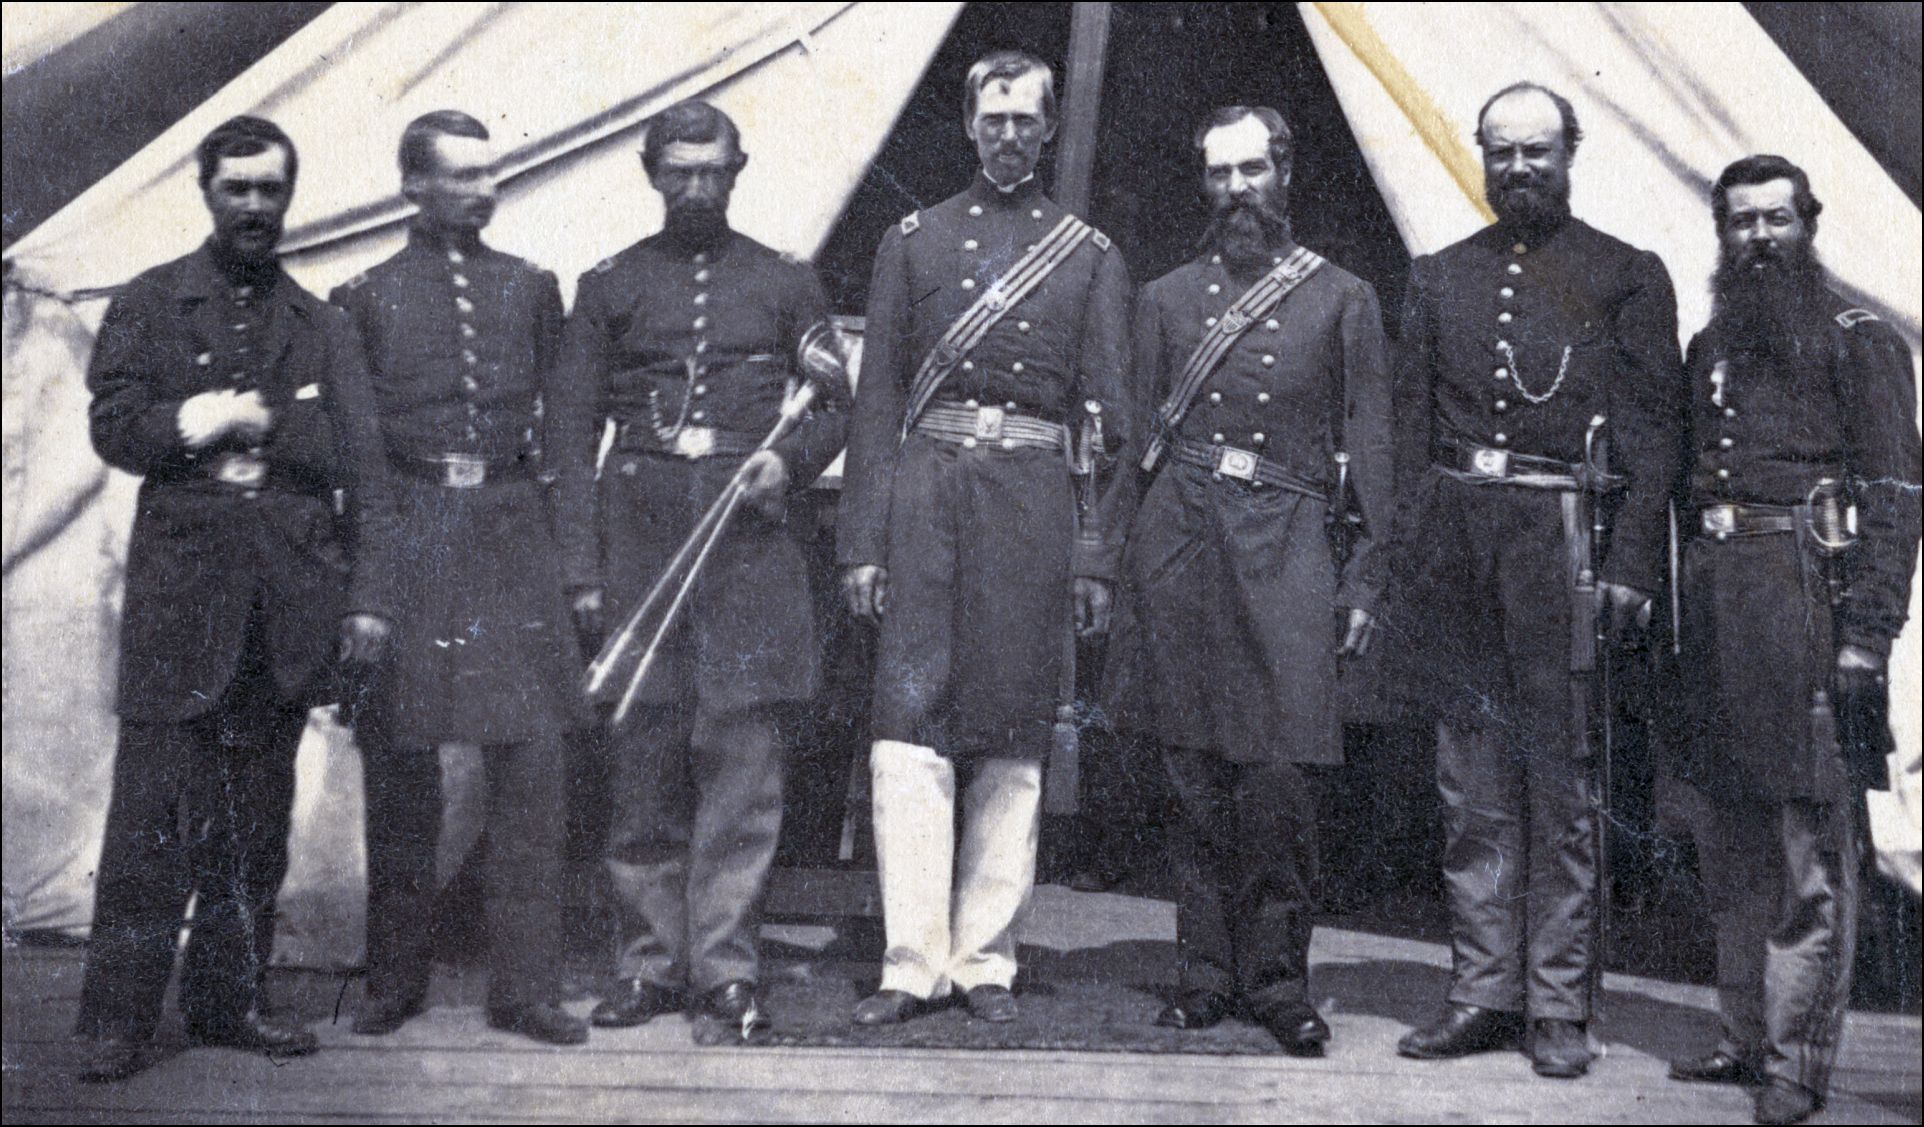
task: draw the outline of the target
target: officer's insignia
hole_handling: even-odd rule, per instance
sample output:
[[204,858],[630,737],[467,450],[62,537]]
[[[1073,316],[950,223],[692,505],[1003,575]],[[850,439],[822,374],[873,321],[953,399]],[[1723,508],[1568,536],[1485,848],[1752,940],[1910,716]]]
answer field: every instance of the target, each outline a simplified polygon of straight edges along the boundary
[[347,289],[357,289],[369,280],[369,274],[366,272],[362,272],[347,280],[344,284]]
[[911,213],[900,221],[900,230],[904,236],[913,235],[920,227],[919,213]]
[[294,396],[294,400],[304,400],[317,399],[321,397],[321,387],[319,383],[310,383],[298,389]]
[[1845,328],[1851,328],[1862,322],[1882,320],[1874,312],[1861,308],[1850,308],[1836,315],[1835,319],[1838,324]]
[[1222,331],[1227,335],[1236,335],[1245,331],[1250,323],[1247,315],[1240,311],[1232,309],[1224,314],[1221,320]]
[[615,264],[614,260],[611,256],[610,258],[605,258],[597,263],[592,267],[592,272],[600,274],[604,274],[612,270]]
[[1108,236],[1098,230],[1091,230],[1090,240],[1100,249],[1106,252],[1111,249],[1112,242]]
[[992,288],[985,293],[983,299],[984,305],[988,310],[999,313],[1003,311],[1007,305],[1006,299],[1000,291]]

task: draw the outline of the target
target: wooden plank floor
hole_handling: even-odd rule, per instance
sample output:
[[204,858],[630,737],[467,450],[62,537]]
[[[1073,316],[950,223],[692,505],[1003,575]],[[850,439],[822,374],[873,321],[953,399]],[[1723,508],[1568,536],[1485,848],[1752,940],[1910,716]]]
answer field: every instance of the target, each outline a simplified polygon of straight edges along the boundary
[[[4,955],[4,1107],[6,1122],[267,1121],[598,1121],[1345,1122],[1748,1123],[1749,1097],[1738,1089],[1677,1084],[1664,1079],[1664,1059],[1709,1045],[1717,1032],[1710,989],[1615,974],[1607,978],[1606,1056],[1580,1081],[1538,1079],[1520,1054],[1493,1054],[1452,1062],[1415,1062],[1396,1057],[1392,1044],[1436,999],[1406,997],[1413,967],[1430,983],[1449,960],[1441,945],[1326,927],[1316,935],[1314,989],[1336,1035],[1327,1060],[1078,1052],[700,1048],[691,1043],[686,1023],[672,1018],[632,1031],[598,1031],[586,1047],[558,1051],[490,1031],[476,1006],[443,1006],[380,1041],[350,1035],[343,1020],[318,1026],[324,1050],[313,1058],[280,1064],[217,1049],[179,1052],[121,1085],[82,1086],[72,1078],[83,1051],[67,1038],[79,985],[79,951],[12,947]],[[1829,1109],[1821,1122],[1914,1124],[1920,1120],[1921,1025],[1916,1015],[1852,1013]],[[1128,940],[1171,938],[1169,905],[1118,896],[1083,896],[1045,887],[1026,943],[1085,962],[1110,947],[1140,950]],[[819,948],[831,935],[825,927],[782,926],[784,945]]]

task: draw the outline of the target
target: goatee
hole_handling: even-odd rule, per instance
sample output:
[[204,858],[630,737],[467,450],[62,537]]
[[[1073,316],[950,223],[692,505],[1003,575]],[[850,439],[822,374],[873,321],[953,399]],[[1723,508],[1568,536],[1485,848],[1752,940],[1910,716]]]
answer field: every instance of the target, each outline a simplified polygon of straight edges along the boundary
[[708,204],[680,204],[668,208],[664,223],[664,232],[674,241],[684,246],[698,248],[710,246],[728,230],[725,210]]
[[1266,194],[1251,197],[1218,210],[1213,217],[1205,236],[1205,242],[1215,247],[1231,266],[1267,265],[1275,250],[1291,241],[1292,233],[1285,200],[1280,194]]
[[1759,243],[1737,253],[1723,246],[1712,282],[1714,302],[1712,322],[1731,351],[1786,358],[1827,347],[1824,273],[1808,241],[1785,247]]

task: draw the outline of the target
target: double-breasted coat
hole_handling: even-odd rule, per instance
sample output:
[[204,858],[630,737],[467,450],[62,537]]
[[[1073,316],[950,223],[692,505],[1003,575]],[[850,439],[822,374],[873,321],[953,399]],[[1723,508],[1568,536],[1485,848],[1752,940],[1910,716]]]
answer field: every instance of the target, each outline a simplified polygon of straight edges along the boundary
[[[564,310],[554,275],[473,239],[451,244],[416,229],[404,250],[332,292],[331,300],[349,312],[365,344],[391,480],[397,548],[388,568],[398,618],[387,665],[378,683],[375,714],[399,744],[418,745],[445,741],[516,742],[559,731],[580,718],[575,689],[579,660],[564,592],[541,459],[542,402],[558,357]],[[451,454],[485,464],[486,481],[473,488],[452,488],[437,479]]]
[[[561,536],[569,586],[605,588],[608,621],[617,628],[650,589],[751,449],[773,429],[785,397],[800,380],[795,361],[799,337],[828,314],[826,298],[812,268],[733,231],[715,246],[696,252],[655,234],[583,274],[566,336],[563,387],[556,395],[555,452],[561,462]],[[698,693],[705,705],[721,711],[810,698],[818,688],[820,663],[804,553],[781,518],[744,505],[706,563],[679,626],[667,639],[639,699],[657,705]],[[808,488],[843,447],[847,389],[822,388],[808,414],[773,449],[784,459],[791,491]],[[600,439],[612,422],[615,440],[596,480],[594,461]],[[709,450],[691,457],[676,446],[698,434]]]

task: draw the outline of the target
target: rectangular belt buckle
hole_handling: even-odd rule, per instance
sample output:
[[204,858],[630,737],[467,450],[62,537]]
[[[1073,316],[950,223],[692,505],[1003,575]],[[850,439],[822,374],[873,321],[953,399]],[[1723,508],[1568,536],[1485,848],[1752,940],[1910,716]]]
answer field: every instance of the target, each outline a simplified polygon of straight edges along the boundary
[[1255,453],[1235,448],[1219,447],[1215,472],[1220,475],[1246,481],[1254,481],[1259,457]]
[[261,458],[250,453],[230,452],[221,457],[216,468],[216,479],[225,484],[249,488],[257,488],[265,481],[268,471],[267,463]]
[[1507,473],[1509,456],[1509,451],[1490,448],[1475,448],[1471,458],[1473,471],[1480,475],[1492,477],[1502,477]]
[[441,459],[442,483],[445,487],[462,489],[477,488],[485,484],[487,472],[486,460],[474,455],[450,454]]
[[702,426],[684,426],[677,431],[673,441],[674,451],[677,455],[690,459],[698,459],[709,455],[715,449],[717,432],[714,428]]
[[1002,439],[1005,419],[1005,409],[1000,407],[986,406],[977,409],[975,431],[975,437],[982,441],[996,441]]
[[1732,505],[1717,505],[1702,510],[1700,514],[1704,533],[1713,535],[1733,533],[1736,528],[1736,511]]

